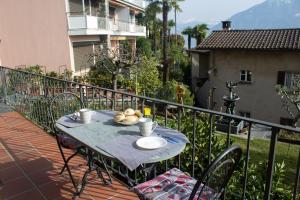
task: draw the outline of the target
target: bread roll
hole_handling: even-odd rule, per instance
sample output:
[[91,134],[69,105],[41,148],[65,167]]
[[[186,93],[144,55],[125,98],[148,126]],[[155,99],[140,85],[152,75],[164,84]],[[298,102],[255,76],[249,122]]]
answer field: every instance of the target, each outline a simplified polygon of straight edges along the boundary
[[139,118],[143,117],[142,116],[142,114],[140,110],[135,110],[135,115]]
[[125,115],[122,113],[118,113],[120,114],[115,115],[114,120],[116,122],[120,122],[124,120],[125,119]]
[[128,117],[127,115],[123,121],[125,123],[133,123],[138,121],[140,119],[135,115],[129,115]]
[[129,108],[125,110],[124,113],[127,117],[128,116],[135,115],[135,111],[133,109]]

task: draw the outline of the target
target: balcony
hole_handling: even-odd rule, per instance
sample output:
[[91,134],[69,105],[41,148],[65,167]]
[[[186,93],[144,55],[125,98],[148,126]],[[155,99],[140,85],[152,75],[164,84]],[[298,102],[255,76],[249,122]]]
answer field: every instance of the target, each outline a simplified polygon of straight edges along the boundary
[[119,0],[122,1],[127,2],[131,4],[140,8],[145,9],[145,1],[143,0]]
[[[300,161],[298,144],[288,139],[282,141],[278,136],[282,131],[296,134],[300,133],[299,129],[249,118],[246,118],[210,110],[187,106],[166,101],[84,84],[48,77],[27,72],[0,67],[0,98],[7,103],[0,106],[0,139],[0,151],[1,155],[0,164],[0,181],[4,183],[3,190],[0,189],[0,197],[18,198],[13,194],[19,194],[21,198],[28,195],[44,195],[45,199],[64,198],[69,199],[71,192],[70,181],[64,177],[60,177],[57,173],[57,167],[62,167],[62,161],[59,156],[54,138],[50,134],[52,130],[47,109],[48,103],[53,96],[65,91],[71,91],[78,94],[87,106],[92,109],[119,110],[130,107],[142,110],[147,107],[152,109],[151,116],[162,125],[181,130],[192,141],[181,154],[175,158],[156,164],[153,177],[173,167],[180,168],[194,177],[199,177],[205,168],[223,148],[235,143],[243,145],[244,155],[240,168],[233,179],[240,184],[233,191],[232,187],[226,189],[226,199],[252,199],[253,188],[258,188],[254,193],[262,199],[276,199],[277,192],[283,191],[291,193],[291,199],[298,197]],[[91,184],[87,186],[85,195],[91,195],[86,199],[105,199],[109,198],[124,199],[136,199],[135,194],[131,193],[125,185],[126,181],[116,181],[111,188],[95,181],[91,176]],[[114,174],[115,180],[123,180],[127,178],[136,184],[144,181],[150,175],[139,169],[130,174],[124,165],[113,161],[109,166],[109,170]],[[283,190],[280,185],[277,191],[278,167],[275,162],[283,160],[290,167],[287,171],[285,179],[288,184]],[[230,133],[232,121],[242,121],[247,125],[248,135],[237,137]],[[252,134],[254,126],[265,126],[271,131],[271,137],[261,140],[253,139]],[[220,133],[215,130],[216,121],[221,118],[228,119],[229,132]],[[82,176],[82,171],[73,163],[77,179]],[[266,163],[262,169],[252,168],[251,166],[260,162]],[[254,173],[262,172],[261,178]],[[255,185],[261,183],[262,187]],[[77,156],[79,160],[84,158]],[[173,110],[168,110],[171,106]]]
[[68,15],[68,22],[69,34],[72,35],[87,35],[108,34],[113,35],[136,36],[145,36],[146,32],[146,30],[144,26],[139,25],[132,23],[118,20],[106,19],[106,18],[87,15]]
[[[72,199],[73,195],[73,187],[67,174],[59,175],[59,172],[63,164],[55,139],[50,135],[39,127],[5,105],[0,103],[0,136],[1,140],[0,145],[0,178],[2,185],[0,185],[0,199],[28,199],[32,200],[45,199]],[[128,187],[118,180],[113,180],[115,185],[109,186],[104,186],[95,178],[93,173],[89,179],[89,183],[85,189],[85,192],[81,195],[80,199],[119,199],[121,200],[138,199],[135,193],[129,191]],[[84,159],[78,156],[71,164],[72,171],[77,182],[79,182],[85,169],[77,163],[84,163]]]

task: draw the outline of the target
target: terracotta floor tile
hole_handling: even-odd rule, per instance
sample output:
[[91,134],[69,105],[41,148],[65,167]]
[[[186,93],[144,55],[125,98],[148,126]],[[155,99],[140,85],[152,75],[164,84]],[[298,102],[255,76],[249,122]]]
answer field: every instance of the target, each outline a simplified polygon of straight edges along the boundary
[[40,194],[40,192],[38,190],[35,189],[22,193],[21,194],[14,197],[9,200],[42,200],[43,198],[42,194]]
[[65,181],[56,181],[48,184],[42,185],[44,186],[39,187],[39,189],[42,193],[47,199],[56,199],[60,197],[62,192],[63,193],[65,197],[66,196],[72,197],[74,192],[75,192],[75,189],[68,185],[67,184]]
[[56,181],[60,181],[58,180],[62,179],[58,173],[56,169],[52,168],[49,169],[45,170],[42,170],[35,173],[28,174],[29,178],[33,181],[32,182],[38,186],[50,183]]
[[2,189],[0,191],[0,199],[5,199],[13,196],[23,192],[34,188],[34,187],[30,181],[27,178],[23,177],[18,179],[17,179],[13,181],[7,182],[9,183],[4,183],[4,185]]
[[0,171],[4,169],[6,169],[15,165],[14,161],[11,157],[7,156],[8,157],[0,158]]
[[5,182],[4,183],[15,179],[21,177],[23,177],[24,176],[22,172],[18,167],[14,165],[15,166],[12,166],[3,170],[0,170],[0,177],[1,181]]
[[42,170],[53,168],[53,163],[52,163],[45,158],[41,157],[30,160],[31,161],[26,162],[22,162],[20,165],[20,166],[25,172],[26,173],[30,174],[41,171]]

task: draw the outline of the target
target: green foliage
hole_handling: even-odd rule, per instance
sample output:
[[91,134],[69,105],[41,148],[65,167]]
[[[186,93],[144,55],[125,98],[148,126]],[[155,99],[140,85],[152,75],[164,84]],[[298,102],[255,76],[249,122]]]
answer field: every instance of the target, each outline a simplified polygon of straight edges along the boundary
[[206,36],[207,34],[207,32],[209,29],[207,25],[208,24],[199,24],[193,27],[192,36],[193,37],[196,39],[197,43],[198,46]]
[[298,73],[294,73],[296,74],[292,74],[292,80],[289,86],[278,85],[275,87],[277,92],[281,99],[283,108],[285,108],[288,113],[289,113],[293,120],[293,126],[297,127],[298,124],[297,124],[300,120],[300,74]]
[[47,71],[46,76],[57,78],[59,77],[59,76],[57,72],[51,71],[52,72],[48,72]]
[[[195,178],[200,178],[200,177],[204,170],[208,165],[208,159],[209,139],[210,129],[209,116],[205,114],[197,114],[195,126],[195,143],[197,144],[195,147]],[[185,150],[181,154],[181,167],[184,172],[192,173],[191,168],[192,170],[193,142],[193,117],[188,113],[181,117],[180,126],[180,131],[185,134],[190,141],[186,146]],[[212,160],[218,156],[220,152],[227,148],[225,139],[220,139],[214,134],[215,126],[213,126],[212,137],[212,151],[211,158]],[[178,129],[178,121],[175,119],[168,119],[167,126],[174,129]],[[164,125],[164,117],[158,117],[157,119],[158,123]],[[179,166],[175,161],[176,160],[172,160],[169,162],[171,166]]]
[[143,56],[150,57],[152,56],[151,41],[149,39],[142,37],[138,37],[136,43],[138,53],[139,53]]
[[[92,84],[93,85],[101,86],[102,87],[110,88],[112,87],[111,76],[113,75],[106,70],[102,68],[94,67],[92,67],[88,73],[87,78],[88,82]],[[78,78],[80,78],[79,76]]]
[[[147,96],[153,97],[158,89],[162,86],[162,82],[159,77],[158,65],[159,65],[158,61],[153,57],[149,57],[143,56],[140,63],[136,68],[137,78],[137,83],[136,87],[138,88],[139,93],[144,91]],[[131,77],[134,78],[136,77]]]
[[37,74],[43,75],[44,73],[42,67],[43,69],[43,66],[37,65],[33,66],[30,66],[24,69],[26,71]]
[[[264,198],[265,185],[266,179],[267,163],[263,162],[260,162],[256,164],[250,164],[247,169],[248,174],[246,195],[246,199],[253,200],[260,199]],[[286,166],[284,160],[280,163],[276,163],[273,176],[271,199],[286,200],[292,199],[292,191],[290,187],[284,183],[286,171]],[[240,162],[239,168],[231,179],[228,185],[227,190],[227,199],[238,200],[242,195],[242,191],[244,179],[240,177],[244,177],[245,159]]]
[[[171,81],[169,81],[162,87],[157,91],[156,98],[161,99],[172,102],[177,102],[176,86],[177,88],[178,84],[179,83],[174,80]],[[185,85],[182,86],[185,88],[185,94],[183,98],[184,104],[187,105],[193,105],[194,99],[194,98],[191,91],[187,88],[189,87]]]
[[188,55],[185,52],[183,48],[183,46],[180,46],[176,44],[172,44],[168,54],[169,54],[170,73],[170,76],[171,80],[173,79],[179,82],[183,82],[186,84],[190,84],[187,82],[189,79],[190,78],[186,79],[185,78],[186,69],[188,69],[190,64]]

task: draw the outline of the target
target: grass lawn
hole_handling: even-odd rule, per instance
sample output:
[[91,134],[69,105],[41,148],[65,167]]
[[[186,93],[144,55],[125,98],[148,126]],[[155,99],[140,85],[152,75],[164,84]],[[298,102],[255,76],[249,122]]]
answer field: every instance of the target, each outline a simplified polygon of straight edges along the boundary
[[[296,172],[297,163],[300,146],[296,145],[291,145],[284,143],[280,142],[276,142],[276,151],[275,162],[280,162],[284,161],[286,165],[287,174],[286,179],[286,183],[289,184],[293,185],[294,183],[294,179]],[[269,152],[270,140],[262,139],[252,139],[250,143],[250,163],[254,164],[263,161],[267,161],[268,159]],[[239,145],[244,149],[242,150],[246,151],[247,141],[246,139],[235,136],[232,136],[233,143]],[[222,133],[222,137],[226,137],[223,135]]]

